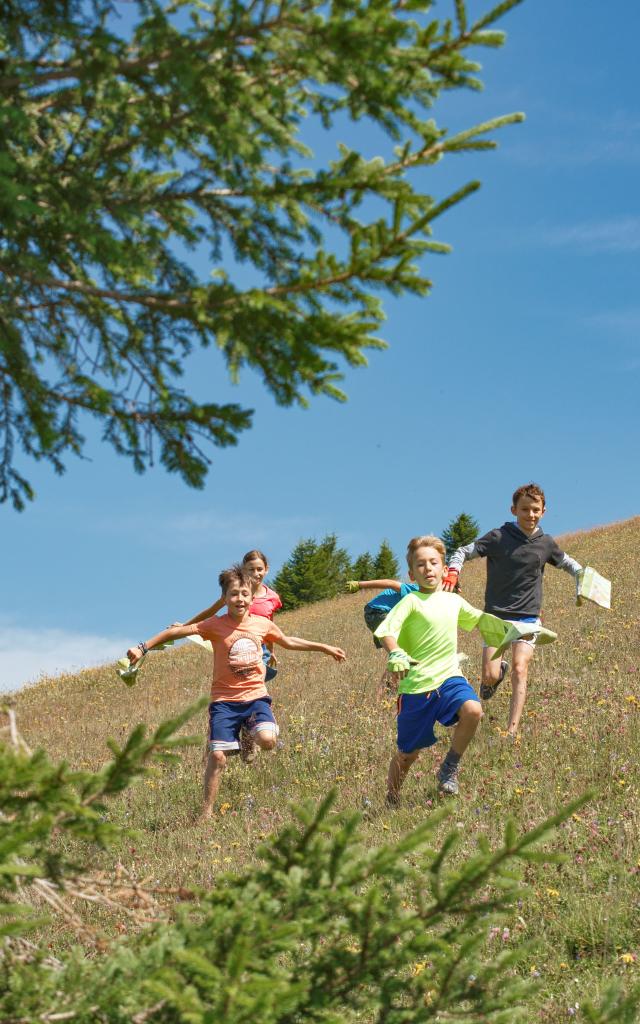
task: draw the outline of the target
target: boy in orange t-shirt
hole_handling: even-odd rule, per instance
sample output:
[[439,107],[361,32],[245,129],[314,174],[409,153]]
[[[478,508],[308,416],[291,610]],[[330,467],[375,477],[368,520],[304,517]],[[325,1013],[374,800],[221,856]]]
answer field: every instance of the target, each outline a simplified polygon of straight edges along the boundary
[[341,663],[347,657],[340,648],[317,642],[287,636],[269,619],[250,615],[249,610],[253,598],[251,580],[242,566],[234,566],[220,574],[219,581],[228,613],[188,625],[172,626],[127,651],[131,667],[150,649],[162,643],[196,634],[211,642],[214,650],[214,664],[209,711],[209,753],[205,772],[203,818],[211,817],[228,755],[240,750],[240,730],[244,726],[261,749],[270,750],[276,747],[278,728],[271,707],[271,699],[265,685],[265,668],[262,656],[262,642],[271,641],[289,650],[314,651],[328,654]]

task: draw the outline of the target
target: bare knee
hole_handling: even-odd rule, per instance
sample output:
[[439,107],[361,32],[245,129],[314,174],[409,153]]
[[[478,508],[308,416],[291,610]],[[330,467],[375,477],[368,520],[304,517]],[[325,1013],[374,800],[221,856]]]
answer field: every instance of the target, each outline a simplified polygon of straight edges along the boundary
[[209,752],[207,767],[212,770],[222,771],[226,767],[227,758],[224,752],[220,750],[213,750]]
[[253,738],[258,746],[263,750],[275,750],[277,743],[277,735],[275,731],[269,730],[265,730],[254,734]]
[[513,681],[519,684],[526,684],[528,676],[528,662],[521,664],[515,663],[512,668],[512,677]]
[[404,767],[408,767],[420,756],[420,751],[418,750],[408,753],[398,750],[396,754],[396,757],[399,763]]
[[470,723],[473,722],[477,725],[483,717],[483,712],[482,707],[479,701],[471,700],[467,700],[462,706],[459,711],[459,720],[463,719]]

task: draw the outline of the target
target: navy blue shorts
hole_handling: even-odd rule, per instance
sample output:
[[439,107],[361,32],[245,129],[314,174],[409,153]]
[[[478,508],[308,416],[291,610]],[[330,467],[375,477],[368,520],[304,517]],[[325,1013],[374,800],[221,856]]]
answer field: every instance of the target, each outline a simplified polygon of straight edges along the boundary
[[240,748],[239,735],[243,725],[253,735],[263,731],[278,732],[277,724],[271,708],[271,697],[265,697],[250,701],[214,701],[209,704],[209,734],[208,747],[210,751],[216,750],[230,753],[237,752]]
[[397,730],[397,746],[402,753],[410,753],[432,745],[437,742],[433,727],[436,722],[448,727],[457,721],[459,708],[469,699],[480,703],[479,698],[467,680],[462,675],[447,678],[436,690],[411,694],[399,694],[398,699]]

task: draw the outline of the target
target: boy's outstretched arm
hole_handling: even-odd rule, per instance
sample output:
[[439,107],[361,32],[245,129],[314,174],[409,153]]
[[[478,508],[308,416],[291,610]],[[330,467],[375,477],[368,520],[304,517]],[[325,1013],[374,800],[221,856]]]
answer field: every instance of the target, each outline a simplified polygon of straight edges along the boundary
[[560,561],[553,561],[552,564],[556,567],[565,571],[575,577],[581,572],[583,568],[581,564],[571,557],[566,552],[562,551],[560,553],[562,557]]
[[150,639],[128,649],[127,656],[131,666],[135,665],[145,653],[160,644],[166,643],[168,641],[182,638],[197,633],[197,626],[194,624],[186,624],[182,625],[169,627],[161,631]]
[[346,654],[341,648],[319,642],[312,641],[297,637],[288,636],[282,633],[279,637],[274,637],[275,642],[286,649],[297,651],[306,651],[322,653],[332,656],[336,661],[341,662],[346,660]]
[[361,589],[378,589],[376,590],[391,589],[400,591],[401,587],[401,582],[397,580],[387,579],[380,579],[376,580],[351,580],[346,583],[347,592],[354,593]]

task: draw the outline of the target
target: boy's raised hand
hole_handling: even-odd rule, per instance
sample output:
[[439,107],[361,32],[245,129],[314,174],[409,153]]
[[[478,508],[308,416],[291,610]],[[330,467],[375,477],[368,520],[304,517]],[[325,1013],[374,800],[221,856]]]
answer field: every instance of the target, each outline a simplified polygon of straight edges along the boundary
[[346,653],[340,648],[327,645],[327,653],[331,655],[336,661],[341,662],[346,660]]
[[458,584],[459,574],[458,570],[451,568],[447,568],[442,580],[442,589],[448,592],[452,592]]
[[360,588],[359,585],[359,581],[355,580],[350,580],[346,582],[345,587],[346,592],[350,593],[354,593],[358,592]]

